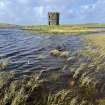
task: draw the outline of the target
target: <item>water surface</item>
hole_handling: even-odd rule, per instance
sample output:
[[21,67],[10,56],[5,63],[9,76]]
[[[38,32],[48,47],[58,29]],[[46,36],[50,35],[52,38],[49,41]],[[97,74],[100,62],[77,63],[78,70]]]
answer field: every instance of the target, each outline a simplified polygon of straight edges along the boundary
[[83,49],[83,44],[81,38],[78,36],[71,36],[65,35],[67,36],[59,35],[38,35],[40,34],[34,35],[27,32],[21,31],[23,30],[13,29],[0,29],[0,59],[8,60],[9,62],[9,64],[7,68],[3,70],[8,71],[15,71],[25,75],[36,70],[45,70],[49,68],[53,70],[62,67],[63,62],[65,61],[59,58],[52,57],[49,53],[49,51],[54,50],[52,49],[60,48],[65,51],[69,51],[71,54],[80,51],[82,47]]

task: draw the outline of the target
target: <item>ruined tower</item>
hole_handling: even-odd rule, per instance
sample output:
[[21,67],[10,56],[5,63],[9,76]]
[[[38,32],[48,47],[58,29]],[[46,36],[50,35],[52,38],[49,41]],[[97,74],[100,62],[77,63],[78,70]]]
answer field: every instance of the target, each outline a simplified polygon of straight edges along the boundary
[[59,25],[59,15],[61,15],[57,12],[48,12],[48,24],[51,25]]

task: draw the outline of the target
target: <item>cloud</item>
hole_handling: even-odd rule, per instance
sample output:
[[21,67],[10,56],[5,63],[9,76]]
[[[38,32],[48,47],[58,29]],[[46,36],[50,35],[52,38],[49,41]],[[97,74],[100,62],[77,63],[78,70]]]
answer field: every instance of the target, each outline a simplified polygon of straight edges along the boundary
[[71,23],[78,23],[95,22],[105,22],[105,8],[104,10],[105,4],[105,0],[0,0],[0,22],[5,22],[17,24],[47,24],[47,15],[48,11],[56,11],[60,12],[61,16],[60,19],[61,23],[66,23],[64,24]]
[[105,4],[105,0],[98,0],[93,4],[91,4],[87,6],[82,6],[84,17],[84,21],[86,22],[88,22],[93,23],[91,22],[98,23],[96,22],[101,23],[105,22],[105,8],[104,10]]

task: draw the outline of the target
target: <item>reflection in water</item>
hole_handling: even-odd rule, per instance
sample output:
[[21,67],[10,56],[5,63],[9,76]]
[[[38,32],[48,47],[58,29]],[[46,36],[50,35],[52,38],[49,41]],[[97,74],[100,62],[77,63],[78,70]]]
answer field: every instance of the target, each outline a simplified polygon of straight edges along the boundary
[[69,51],[71,53],[78,51],[82,48],[83,48],[83,46],[82,42],[78,36],[70,36],[50,35],[52,36],[44,35],[34,35],[24,32],[20,30],[12,29],[14,30],[8,29],[1,29],[0,32],[0,59],[9,59],[9,63],[8,67],[3,70],[12,71],[17,71],[21,73],[23,72],[24,73],[30,72],[36,70],[41,70],[49,68],[60,68],[63,63],[64,63],[62,59],[53,57],[49,55],[49,51],[53,50],[54,49],[59,48],[65,51]]

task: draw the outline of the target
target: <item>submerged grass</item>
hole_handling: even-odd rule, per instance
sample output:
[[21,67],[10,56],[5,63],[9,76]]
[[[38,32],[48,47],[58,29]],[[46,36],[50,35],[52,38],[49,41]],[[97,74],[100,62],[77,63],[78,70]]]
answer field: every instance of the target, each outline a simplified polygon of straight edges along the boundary
[[[29,77],[24,77],[24,78],[20,80],[15,78],[16,74],[12,72],[2,72],[0,76],[0,83],[3,84],[0,88],[0,105],[100,105],[102,104],[103,105],[105,96],[104,97],[105,92],[104,79],[101,78],[104,76],[105,76],[104,73],[105,72],[102,68],[105,67],[103,64],[102,59],[100,60],[99,60],[101,56],[97,56],[96,52],[91,48],[87,49],[86,49],[77,54],[75,54],[75,59],[73,62],[72,59],[68,61],[68,65],[69,75],[68,72],[65,76],[64,70],[62,73],[62,70],[59,70],[59,72],[50,72],[48,73],[48,77],[44,76],[43,72],[39,73],[34,73]],[[75,85],[73,86],[69,85],[69,84],[72,79],[76,81]],[[89,43],[91,43],[90,40]]]

